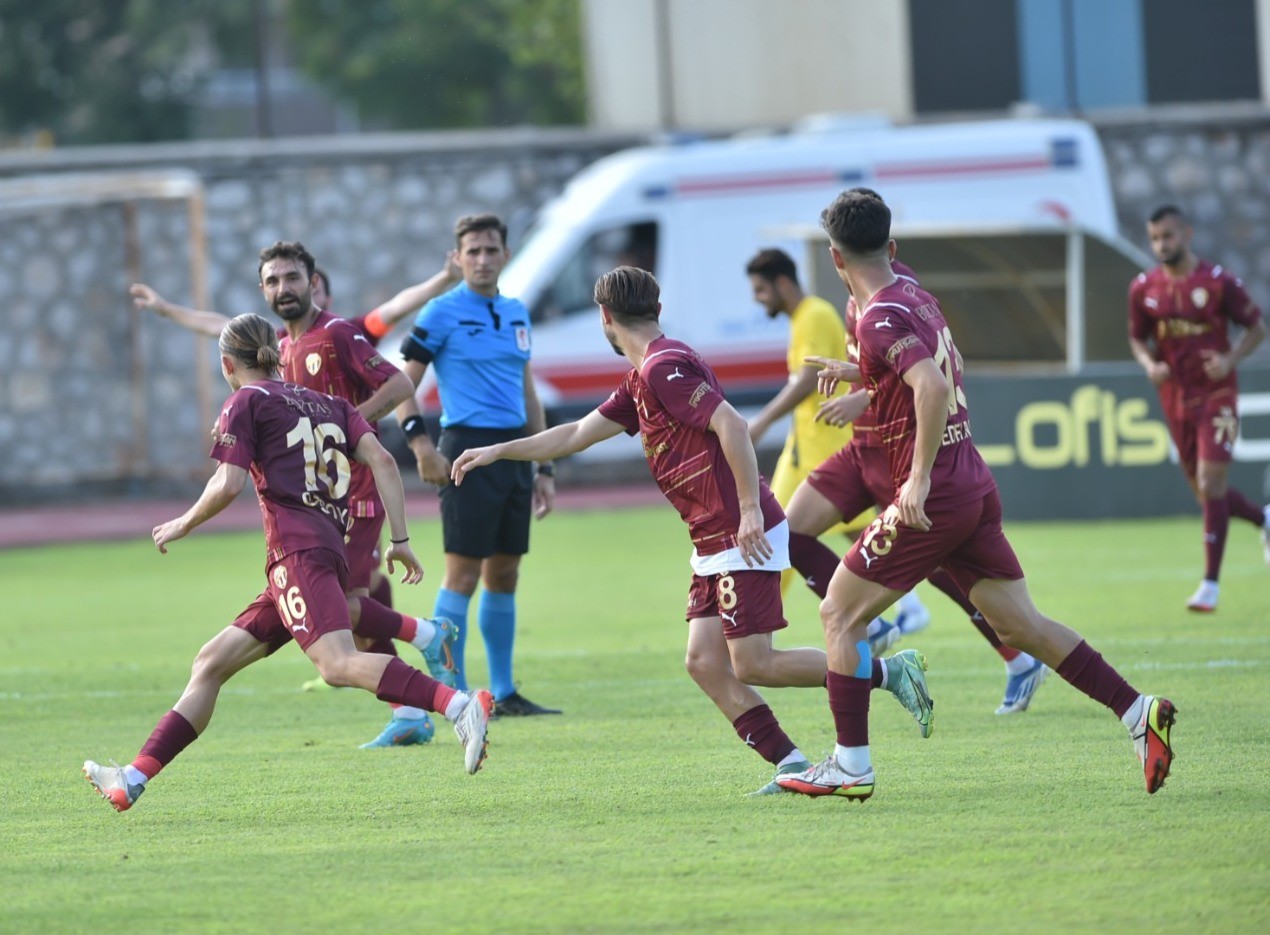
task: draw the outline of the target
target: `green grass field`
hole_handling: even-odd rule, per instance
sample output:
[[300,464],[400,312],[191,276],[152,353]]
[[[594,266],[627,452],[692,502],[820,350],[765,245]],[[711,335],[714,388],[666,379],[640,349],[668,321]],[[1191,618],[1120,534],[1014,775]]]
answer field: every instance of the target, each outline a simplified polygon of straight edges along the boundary
[[[0,634],[0,815],[0,932],[598,932],[773,932],[807,928],[864,932],[1264,932],[1270,929],[1270,738],[1265,712],[1270,656],[1270,583],[1252,532],[1232,526],[1220,613],[1203,619],[1181,609],[1200,572],[1199,519],[1009,527],[1041,608],[1078,629],[1141,690],[1168,694],[1180,708],[1175,771],[1161,794],[1148,796],[1126,732],[1111,714],[1051,676],[1027,714],[997,719],[1004,668],[943,596],[924,592],[936,622],[910,642],[928,653],[937,726],[927,741],[890,697],[875,694],[871,731],[879,787],[869,803],[743,795],[771,777],[682,670],[688,539],[673,511],[662,509],[557,515],[538,525],[523,581],[517,675],[531,698],[566,708],[564,718],[495,722],[486,769],[468,778],[457,742],[444,723],[429,747],[358,751],[385,721],[385,707],[363,692],[299,693],[313,669],[293,646],[242,674],[225,690],[212,728],[161,775],[131,812],[116,815],[79,776],[83,759],[128,761],[182,688],[195,651],[257,593],[263,579],[261,534],[194,536],[161,558],[147,541],[0,552],[5,609]],[[823,690],[789,689],[766,692],[790,734],[816,759],[834,740]],[[399,607],[427,613],[440,572],[439,527],[417,521],[412,532],[430,574],[418,589],[396,588]],[[799,587],[778,645],[822,644],[814,599]],[[477,637],[470,651],[470,671],[484,672]]]

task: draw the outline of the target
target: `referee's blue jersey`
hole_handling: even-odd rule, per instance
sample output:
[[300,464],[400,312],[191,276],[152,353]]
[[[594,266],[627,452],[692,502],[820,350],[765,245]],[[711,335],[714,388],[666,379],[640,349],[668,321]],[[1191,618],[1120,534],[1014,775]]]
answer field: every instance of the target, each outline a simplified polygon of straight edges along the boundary
[[524,371],[531,354],[530,314],[521,301],[500,294],[490,299],[473,291],[462,283],[426,304],[417,317],[413,329],[402,344],[401,353],[406,358],[434,366],[442,409],[441,426],[504,429],[520,428],[527,423],[524,395]]

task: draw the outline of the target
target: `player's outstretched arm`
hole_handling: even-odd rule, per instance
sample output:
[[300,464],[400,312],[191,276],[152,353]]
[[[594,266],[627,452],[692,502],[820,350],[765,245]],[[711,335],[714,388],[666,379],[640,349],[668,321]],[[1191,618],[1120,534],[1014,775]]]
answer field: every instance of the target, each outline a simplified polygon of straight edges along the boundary
[[430,300],[446,292],[461,280],[462,275],[457,263],[457,250],[452,250],[447,256],[445,267],[427,280],[405,288],[368,314],[365,319],[366,329],[377,338],[383,338],[402,319],[418,310]]
[[220,512],[234,500],[245,486],[248,474],[245,469],[222,461],[208,482],[199,499],[181,516],[155,527],[152,531],[152,539],[162,555],[167,553],[166,544],[187,536],[192,530]]
[[451,470],[451,477],[455,484],[461,484],[464,476],[472,469],[500,460],[545,461],[581,451],[622,431],[622,427],[601,415],[598,410],[593,410],[580,420],[556,426],[531,436],[480,448],[466,450],[456,458]]
[[165,299],[148,285],[141,283],[130,285],[129,294],[132,296],[134,307],[140,310],[149,309],[196,333],[217,339],[230,318],[214,311],[201,311],[173,304]]
[[390,528],[390,547],[385,553],[387,568],[390,575],[394,573],[394,562],[400,562],[405,569],[401,582],[407,584],[415,584],[422,580],[424,570],[411,549],[405,514],[404,491],[395,460],[373,434],[367,433],[360,438],[353,454],[355,460],[370,467],[380,497],[384,505]]
[[786,384],[763,408],[749,423],[749,431],[752,442],[757,444],[770,428],[773,423],[790,412],[817,389],[819,368],[814,364],[808,363],[790,376]]
[[740,521],[737,533],[737,543],[743,558],[749,566],[763,562],[772,555],[772,548],[766,537],[760,501],[759,475],[756,457],[746,421],[725,400],[715,410],[710,419],[709,428],[718,438],[722,451],[735,479],[740,509]]

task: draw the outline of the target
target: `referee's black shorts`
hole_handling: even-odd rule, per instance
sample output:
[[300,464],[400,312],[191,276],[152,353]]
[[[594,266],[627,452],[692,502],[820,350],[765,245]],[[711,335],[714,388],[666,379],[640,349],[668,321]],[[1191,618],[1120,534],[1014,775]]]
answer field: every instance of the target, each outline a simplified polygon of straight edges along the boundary
[[[533,489],[533,464],[526,461],[503,460],[473,470],[466,475],[461,486],[449,484],[439,489],[445,553],[483,559],[494,554],[521,555],[528,553]],[[442,430],[437,448],[452,462],[465,450],[523,437],[525,428],[493,429],[451,426]]]

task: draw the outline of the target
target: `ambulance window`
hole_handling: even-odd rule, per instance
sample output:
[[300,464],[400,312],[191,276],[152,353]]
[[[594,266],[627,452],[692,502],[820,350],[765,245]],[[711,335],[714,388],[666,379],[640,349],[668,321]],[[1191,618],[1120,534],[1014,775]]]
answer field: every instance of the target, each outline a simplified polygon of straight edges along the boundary
[[656,273],[658,231],[656,221],[625,224],[598,232],[587,239],[561,269],[552,285],[545,290],[531,311],[531,320],[534,325],[549,323],[574,315],[594,311],[593,296],[595,281],[604,273],[620,265],[630,265]]

